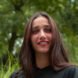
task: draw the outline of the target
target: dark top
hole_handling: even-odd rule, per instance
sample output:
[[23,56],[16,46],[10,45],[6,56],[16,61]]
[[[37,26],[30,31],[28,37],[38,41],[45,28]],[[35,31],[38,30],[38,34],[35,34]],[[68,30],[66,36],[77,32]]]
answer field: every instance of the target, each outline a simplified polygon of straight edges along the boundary
[[[35,72],[36,70],[36,74],[35,78],[78,78],[78,68],[73,66],[68,67],[59,71],[55,71],[49,66],[47,67],[46,67],[42,69],[36,68]],[[26,78],[24,75],[23,71],[21,70],[18,71],[13,73],[10,78]]]

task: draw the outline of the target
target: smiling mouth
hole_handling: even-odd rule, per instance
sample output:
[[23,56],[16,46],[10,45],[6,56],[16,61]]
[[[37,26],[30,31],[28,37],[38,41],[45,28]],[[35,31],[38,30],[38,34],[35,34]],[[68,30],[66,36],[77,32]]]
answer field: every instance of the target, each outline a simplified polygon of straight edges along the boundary
[[49,44],[49,42],[47,41],[42,41],[38,43],[38,45],[43,46],[45,46]]

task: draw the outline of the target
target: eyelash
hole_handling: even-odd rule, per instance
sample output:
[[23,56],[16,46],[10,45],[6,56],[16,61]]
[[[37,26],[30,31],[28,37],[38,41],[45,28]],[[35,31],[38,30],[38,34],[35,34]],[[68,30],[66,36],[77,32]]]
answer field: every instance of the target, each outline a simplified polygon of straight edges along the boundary
[[39,32],[39,30],[37,28],[36,30],[32,30],[32,33],[35,34]]
[[[44,28],[44,30],[43,28],[44,32],[49,33],[51,32],[51,28]],[[34,29],[36,30],[32,30],[32,32],[33,34],[37,34],[40,30],[38,29]]]
[[44,31],[48,33],[52,32],[51,31],[51,28],[45,28]]

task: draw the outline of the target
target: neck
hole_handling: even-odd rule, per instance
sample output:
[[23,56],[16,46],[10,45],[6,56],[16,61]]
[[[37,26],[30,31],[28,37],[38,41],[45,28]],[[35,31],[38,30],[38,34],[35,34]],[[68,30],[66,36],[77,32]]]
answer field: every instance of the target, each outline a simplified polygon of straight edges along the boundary
[[37,53],[36,56],[36,66],[39,68],[43,68],[49,65],[49,55],[45,53],[41,54],[43,53]]

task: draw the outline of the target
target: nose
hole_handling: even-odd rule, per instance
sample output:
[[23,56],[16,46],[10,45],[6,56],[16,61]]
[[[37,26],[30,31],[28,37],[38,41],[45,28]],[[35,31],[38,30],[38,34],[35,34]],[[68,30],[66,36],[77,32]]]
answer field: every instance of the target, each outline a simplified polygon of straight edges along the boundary
[[42,39],[46,38],[46,34],[42,29],[40,32],[40,38]]

